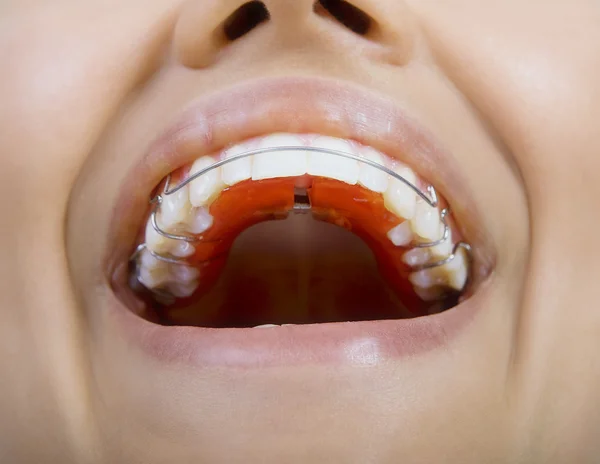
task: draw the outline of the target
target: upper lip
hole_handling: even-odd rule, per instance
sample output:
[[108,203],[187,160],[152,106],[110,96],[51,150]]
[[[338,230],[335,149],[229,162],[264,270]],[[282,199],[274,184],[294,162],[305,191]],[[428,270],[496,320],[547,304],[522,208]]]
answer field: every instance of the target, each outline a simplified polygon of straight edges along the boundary
[[148,210],[151,192],[168,173],[201,157],[218,151],[229,145],[254,137],[276,132],[316,133],[350,139],[375,148],[402,161],[434,186],[455,212],[454,204],[460,204],[459,211],[469,213],[455,215],[457,223],[466,240],[473,246],[475,280],[482,280],[492,271],[494,256],[489,237],[482,225],[482,220],[458,163],[452,154],[445,150],[437,139],[389,98],[352,84],[318,78],[288,77],[247,82],[220,92],[207,95],[193,102],[165,132],[150,144],[150,148],[135,165],[127,179],[135,178],[137,182],[125,182],[118,198],[129,199],[115,206],[107,256],[109,273],[114,274],[132,252],[141,221]]

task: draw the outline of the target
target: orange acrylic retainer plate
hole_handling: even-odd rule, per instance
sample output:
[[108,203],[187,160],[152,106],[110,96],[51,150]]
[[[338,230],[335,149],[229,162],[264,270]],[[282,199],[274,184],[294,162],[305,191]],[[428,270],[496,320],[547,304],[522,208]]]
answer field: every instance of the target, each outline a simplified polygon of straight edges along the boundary
[[215,285],[226,263],[228,254],[236,237],[247,228],[264,221],[285,218],[294,207],[296,186],[301,182],[306,189],[311,202],[311,212],[315,218],[343,227],[359,236],[373,251],[381,273],[406,307],[417,316],[427,309],[427,304],[418,297],[408,279],[411,270],[402,260],[402,256],[408,249],[404,247],[396,247],[387,236],[388,231],[403,221],[385,208],[382,195],[358,185],[351,185],[333,179],[307,176],[300,178],[282,178],[254,181],[250,180],[241,182],[222,191],[208,209],[214,220],[212,227],[201,236],[201,240],[194,244],[196,251],[188,260],[189,264],[200,269],[199,286],[193,297],[177,300],[173,309],[189,305]]

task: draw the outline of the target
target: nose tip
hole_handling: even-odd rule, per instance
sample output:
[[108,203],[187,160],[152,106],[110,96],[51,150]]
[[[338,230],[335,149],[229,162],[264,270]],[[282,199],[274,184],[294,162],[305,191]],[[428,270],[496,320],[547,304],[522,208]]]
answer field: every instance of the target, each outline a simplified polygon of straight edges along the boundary
[[[179,61],[187,67],[196,68],[206,67],[215,61],[220,51],[239,40],[248,40],[262,28],[269,28],[274,31],[269,37],[271,41],[289,40],[292,36],[296,42],[305,39],[306,43],[319,43],[318,38],[309,36],[327,27],[330,33],[332,29],[343,34],[352,34],[371,41],[378,41],[396,46],[398,35],[389,19],[375,13],[390,10],[378,7],[376,0],[275,0],[193,0],[182,9],[176,26],[174,40],[175,48]],[[405,24],[400,19],[396,24]],[[403,4],[401,0],[394,0],[399,4]],[[400,10],[395,8],[401,18]]]

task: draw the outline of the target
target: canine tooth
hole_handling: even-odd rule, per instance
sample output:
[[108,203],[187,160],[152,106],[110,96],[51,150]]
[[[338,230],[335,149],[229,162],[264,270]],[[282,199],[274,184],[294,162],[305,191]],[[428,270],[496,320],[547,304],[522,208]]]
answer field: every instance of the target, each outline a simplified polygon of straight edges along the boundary
[[190,208],[188,186],[186,186],[176,192],[169,195],[163,195],[159,210],[160,224],[164,226],[166,229],[173,228],[179,224],[185,222],[189,213]]
[[[344,158],[340,156],[330,154],[314,152],[310,152],[308,156],[308,174],[315,176],[326,177],[339,180],[354,186],[358,182],[359,172],[359,162],[355,160]],[[345,152],[353,152],[350,144],[344,140],[332,137],[318,136],[311,144],[316,147]]]
[[[415,216],[416,204],[416,193],[407,185],[399,180],[394,178],[390,178],[387,188],[383,195],[385,207],[390,211],[400,217],[407,219],[411,219]],[[416,175],[409,167],[400,167],[393,170],[411,184],[416,185]]]
[[[363,186],[372,191],[382,193],[386,191],[388,184],[389,178],[388,174],[381,170],[364,163],[359,163],[359,169],[360,169],[358,182]],[[384,164],[384,160],[381,154],[377,151],[369,147],[365,147],[361,154],[364,158],[377,163],[383,166]]]
[[408,265],[412,267],[420,266],[425,264],[429,261],[431,256],[429,250],[425,248],[415,248],[408,251],[403,255],[402,260]]
[[[304,175],[307,171],[307,157],[306,153],[299,150],[284,150],[280,151],[259,154],[254,156],[252,171],[252,179],[257,180],[284,177],[291,177]],[[294,146],[301,147],[305,145],[296,137],[286,134],[273,134],[262,139],[259,148],[274,148],[282,146]]]
[[213,218],[209,212],[206,208],[199,208],[194,210],[189,226],[189,231],[195,234],[202,234],[212,226],[213,222]]
[[[252,178],[252,156],[238,159],[222,166],[222,180],[226,185],[231,186],[248,179]],[[246,152],[250,150],[245,144],[240,144],[231,147],[225,151],[224,156],[227,159]]]
[[432,207],[424,201],[418,201],[416,207],[416,211],[413,218],[411,220],[411,226],[413,230],[417,235],[426,240],[436,241],[442,237],[441,229],[442,231],[444,229],[440,227],[440,214],[437,208]]
[[387,235],[388,237],[395,246],[407,246],[412,242],[413,234],[409,221],[405,221],[400,224],[389,231]]
[[[189,189],[190,201],[192,205],[196,207],[203,206],[212,201],[222,190],[224,186],[221,177],[221,167],[210,170],[190,183]],[[196,160],[193,165],[189,173],[190,177],[214,164],[217,161],[212,157],[206,156]]]

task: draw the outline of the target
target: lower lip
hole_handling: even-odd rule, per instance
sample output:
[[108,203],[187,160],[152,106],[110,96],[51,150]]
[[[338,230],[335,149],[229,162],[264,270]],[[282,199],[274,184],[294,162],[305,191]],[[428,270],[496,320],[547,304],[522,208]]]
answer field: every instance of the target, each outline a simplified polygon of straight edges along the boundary
[[200,367],[209,366],[252,368],[285,365],[320,364],[375,364],[386,360],[412,356],[439,349],[449,344],[473,322],[480,309],[485,306],[491,285],[487,283],[480,286],[476,294],[453,308],[438,314],[410,319],[298,325],[267,328],[228,328],[219,329],[177,326],[163,326],[147,321],[130,310],[118,298],[113,298],[109,305],[109,316],[123,337],[138,346],[150,357],[164,362],[189,364]]

